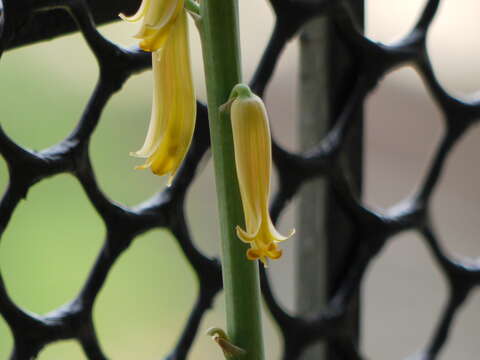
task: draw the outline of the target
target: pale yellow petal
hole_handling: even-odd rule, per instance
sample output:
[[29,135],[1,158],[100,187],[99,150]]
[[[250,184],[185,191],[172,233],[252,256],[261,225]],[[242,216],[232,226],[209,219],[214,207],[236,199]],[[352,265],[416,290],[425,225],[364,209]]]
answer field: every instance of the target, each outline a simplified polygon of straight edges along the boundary
[[262,113],[262,108],[256,99],[253,98],[249,99],[236,99],[232,104],[231,110],[232,124],[232,128],[234,136],[235,157],[237,172],[244,211],[247,232],[252,232],[256,230],[261,222],[262,212],[268,201],[271,165],[271,148],[268,124],[261,118],[266,115]]
[[144,17],[146,12],[150,5],[151,0],[143,0],[140,7],[137,12],[133,15],[131,16],[127,16],[123,14],[124,13],[119,14],[120,18],[128,22],[137,22],[140,20]]
[[271,164],[271,140],[268,119],[265,107],[262,100],[254,94],[247,95],[241,93],[231,104],[231,117],[235,154],[235,161],[245,219],[245,230],[237,226],[237,236],[244,242],[249,243],[251,247],[246,254],[249,259],[259,258],[266,266],[267,258],[274,259],[280,258],[282,254],[276,243],[285,240],[293,234],[293,230],[289,236],[284,236],[279,233],[271,221],[268,206],[270,188]]
[[154,52],[164,47],[170,35],[179,15],[183,10],[184,0],[144,0],[136,14],[130,17],[121,14],[122,19],[131,22],[137,22],[143,19],[142,25],[137,33],[134,37],[140,40],[139,46],[145,51]]
[[196,102],[192,78],[189,56],[188,31],[186,14],[184,10],[178,17],[162,50],[155,53],[153,63],[155,84],[151,123],[144,146],[135,155],[148,157],[147,161],[153,173],[160,175],[169,175],[169,184],[180,166],[188,150],[192,139],[195,126],[196,108]]
[[145,15],[144,22],[145,25],[153,29],[159,29],[171,22],[175,22],[178,15],[183,8],[184,4],[184,0],[151,0],[151,3]]

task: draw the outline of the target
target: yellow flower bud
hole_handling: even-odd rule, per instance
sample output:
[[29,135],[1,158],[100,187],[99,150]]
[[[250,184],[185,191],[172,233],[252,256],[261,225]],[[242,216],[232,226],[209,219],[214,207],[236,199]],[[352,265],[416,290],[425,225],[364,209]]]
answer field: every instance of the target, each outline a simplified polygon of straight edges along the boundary
[[168,184],[170,184],[176,172],[180,166],[189,148],[194,133],[196,114],[196,100],[192,77],[190,62],[187,15],[183,8],[184,0],[144,0],[137,14],[129,18],[123,16],[127,21],[136,22],[143,18],[143,22],[140,32],[135,36],[141,39],[140,46],[144,50],[152,52],[152,62],[154,81],[152,109],[150,123],[144,144],[141,149],[130,155],[147,158],[145,164],[135,168],[140,169],[150,168],[152,172],[158,175],[170,175]]
[[251,248],[247,252],[247,258],[251,260],[259,259],[267,266],[267,258],[276,259],[281,257],[282,251],[277,244],[293,235],[294,230],[287,236],[281,235],[276,229],[271,220],[268,208],[272,162],[271,147],[271,138],[267,113],[263,101],[259,97],[252,93],[246,85],[237,85],[232,92],[236,97],[231,104],[231,117],[235,154],[236,167],[245,218],[245,230],[237,225],[236,232],[240,240],[250,244]]

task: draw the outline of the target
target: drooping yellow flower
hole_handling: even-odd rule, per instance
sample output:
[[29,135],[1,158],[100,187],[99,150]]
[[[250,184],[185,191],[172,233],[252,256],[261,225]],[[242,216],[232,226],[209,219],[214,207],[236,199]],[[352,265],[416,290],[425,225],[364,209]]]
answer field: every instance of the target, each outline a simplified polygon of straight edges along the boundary
[[164,175],[169,174],[169,185],[180,166],[188,150],[192,139],[195,126],[196,108],[196,101],[191,71],[189,48],[187,15],[183,8],[184,0],[144,0],[137,14],[129,18],[123,17],[128,21],[134,22],[143,19],[142,27],[136,37],[141,39],[140,46],[143,50],[152,52],[152,62],[154,81],[152,109],[150,123],[144,144],[141,149],[130,155],[147,158],[145,164],[137,167],[141,169],[150,168],[152,172],[158,175]]
[[231,104],[231,117],[235,154],[236,167],[245,218],[245,230],[237,225],[236,232],[240,240],[250,244],[250,248],[247,252],[247,258],[251,260],[259,259],[267,266],[267,258],[276,259],[281,257],[282,251],[277,244],[293,235],[294,229],[289,236],[282,236],[276,229],[271,220],[268,207],[270,188],[270,177],[272,164],[271,145],[271,138],[267,113],[263,102],[259,97],[252,93],[246,85],[240,84],[235,87],[232,93],[236,97]]

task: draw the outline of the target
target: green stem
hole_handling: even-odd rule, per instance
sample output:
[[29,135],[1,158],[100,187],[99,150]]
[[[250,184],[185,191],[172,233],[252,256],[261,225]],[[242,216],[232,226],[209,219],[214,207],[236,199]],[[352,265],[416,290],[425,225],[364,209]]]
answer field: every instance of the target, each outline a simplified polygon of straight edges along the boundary
[[200,7],[198,3],[194,0],[185,0],[184,7],[187,10],[193,14],[199,16],[200,14]]
[[238,28],[238,7],[237,0],[202,0],[200,8],[200,18],[197,22],[201,33],[206,80],[212,150],[214,162],[222,241],[222,265],[227,317],[227,330],[231,343],[245,350],[247,354],[232,357],[232,359],[253,360],[264,360],[261,326],[260,297],[258,263],[246,259],[247,246],[236,237],[235,226],[244,224],[242,205],[235,168],[233,139],[231,125],[228,113],[220,111],[220,106],[227,102],[230,93],[234,86],[241,82],[240,52]]

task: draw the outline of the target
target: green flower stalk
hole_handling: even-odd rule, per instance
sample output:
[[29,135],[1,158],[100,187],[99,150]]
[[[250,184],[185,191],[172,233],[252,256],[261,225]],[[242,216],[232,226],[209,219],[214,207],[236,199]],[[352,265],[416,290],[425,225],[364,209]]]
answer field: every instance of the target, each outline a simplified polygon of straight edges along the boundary
[[244,226],[244,220],[242,204],[235,166],[235,156],[231,122],[228,113],[219,109],[227,101],[231,91],[237,83],[241,83],[240,55],[238,25],[238,0],[202,0],[200,4],[200,17],[197,21],[201,34],[205,71],[212,150],[214,162],[221,231],[222,249],[222,268],[226,307],[228,337],[233,345],[246,351],[244,355],[232,354],[231,359],[238,360],[263,360],[264,356],[261,323],[259,278],[257,262],[249,261],[245,255],[250,246],[238,240],[235,229],[237,225]]

